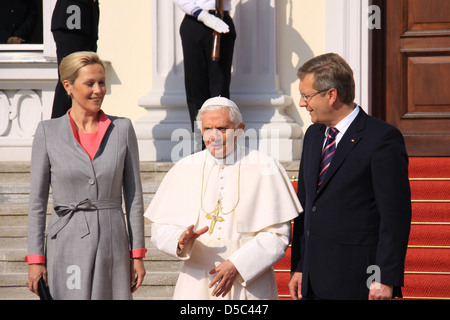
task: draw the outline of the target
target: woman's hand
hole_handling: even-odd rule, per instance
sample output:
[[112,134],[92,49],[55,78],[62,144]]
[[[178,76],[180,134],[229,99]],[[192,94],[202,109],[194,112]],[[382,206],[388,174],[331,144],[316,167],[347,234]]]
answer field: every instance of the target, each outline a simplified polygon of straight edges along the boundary
[[44,280],[47,284],[47,272],[46,268],[44,264],[31,264],[30,266],[29,264],[28,275],[28,280],[26,284],[30,291],[36,294],[37,295],[39,295],[38,288],[38,281],[42,276]]
[[131,275],[131,293],[132,293],[136,292],[143,282],[146,272],[142,258],[135,258],[131,260],[131,265],[130,269]]

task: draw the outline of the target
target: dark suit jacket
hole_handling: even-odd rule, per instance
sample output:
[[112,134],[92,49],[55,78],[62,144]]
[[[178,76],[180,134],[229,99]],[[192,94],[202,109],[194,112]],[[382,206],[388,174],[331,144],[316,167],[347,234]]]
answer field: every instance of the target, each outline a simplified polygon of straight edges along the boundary
[[[96,40],[98,36],[99,10],[99,4],[98,0],[58,0],[55,6],[52,17],[51,26],[51,31],[55,31],[59,30],[66,31],[79,32],[91,37],[95,37]],[[66,22],[74,15],[73,11],[66,9],[73,5],[77,6],[80,10],[80,29],[69,29]]]
[[373,264],[381,269],[381,279],[375,278],[378,282],[398,287],[403,286],[404,264],[410,228],[411,214],[410,189],[408,175],[408,159],[402,134],[396,128],[381,120],[368,116],[361,108],[359,114],[350,126],[339,143],[330,167],[320,188],[317,190],[320,160],[326,126],[318,124],[311,125],[305,134],[303,150],[299,174],[298,195],[305,212],[294,223],[291,267],[293,271],[303,272],[302,295],[306,295],[309,283],[318,297],[326,299],[367,299],[369,290],[367,284],[368,277],[377,275],[367,268]]

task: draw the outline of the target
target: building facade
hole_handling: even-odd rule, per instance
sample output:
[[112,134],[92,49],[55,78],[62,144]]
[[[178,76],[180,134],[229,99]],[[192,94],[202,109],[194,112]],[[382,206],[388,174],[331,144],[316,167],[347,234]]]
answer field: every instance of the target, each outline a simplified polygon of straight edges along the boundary
[[[299,97],[296,71],[301,64],[316,55],[328,52],[337,52],[347,59],[354,70],[357,87],[356,101],[370,114],[369,35],[371,28],[376,27],[377,11],[369,5],[369,1],[341,0],[233,0],[232,15],[236,25],[238,37],[236,41],[231,89],[231,98],[241,107],[247,127],[243,143],[266,151],[282,161],[299,160],[303,133],[310,124],[309,114],[298,107]],[[135,0],[132,6],[119,0],[101,1],[98,52],[107,63],[108,94],[103,105],[105,113],[132,118],[140,145],[141,161],[175,161],[192,151],[194,135],[189,132],[189,118],[184,96],[183,63],[179,26],[184,14],[169,0]],[[50,118],[57,73],[55,46],[50,29],[51,14],[56,0],[42,0],[42,44],[0,45],[0,161],[29,161],[34,131],[39,121]]]

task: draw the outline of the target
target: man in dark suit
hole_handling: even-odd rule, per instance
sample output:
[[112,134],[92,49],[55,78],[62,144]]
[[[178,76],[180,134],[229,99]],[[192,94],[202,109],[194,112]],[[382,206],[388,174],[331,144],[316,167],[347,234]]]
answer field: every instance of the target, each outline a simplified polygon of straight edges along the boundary
[[299,105],[308,111],[314,124],[309,127],[305,135],[298,180],[298,196],[305,212],[295,219],[292,246],[290,292],[293,299],[390,299],[401,294],[400,288],[404,280],[404,266],[411,221],[411,196],[408,175],[408,158],[402,134],[394,127],[385,122],[368,115],[354,103],[355,87],[352,70],[344,59],[335,54],[325,54],[312,59],[304,64],[299,70],[301,100]]
[[[55,6],[52,17],[51,28],[56,45],[57,52],[58,68],[62,59],[73,52],[82,51],[89,51],[96,52],[97,48],[99,17],[99,5],[98,0],[58,0]],[[66,91],[59,80],[55,89],[55,93],[51,118],[58,118],[67,113],[71,106],[71,100],[67,95]]]

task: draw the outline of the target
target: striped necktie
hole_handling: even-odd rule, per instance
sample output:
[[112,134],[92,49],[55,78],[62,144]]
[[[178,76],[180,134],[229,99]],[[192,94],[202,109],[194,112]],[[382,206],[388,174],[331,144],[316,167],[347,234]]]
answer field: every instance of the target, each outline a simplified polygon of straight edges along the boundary
[[321,158],[321,162],[319,178],[318,187],[322,184],[323,180],[328,169],[331,163],[331,161],[336,149],[336,139],[335,141],[336,136],[339,132],[339,130],[333,127],[330,127],[327,137],[326,142]]

